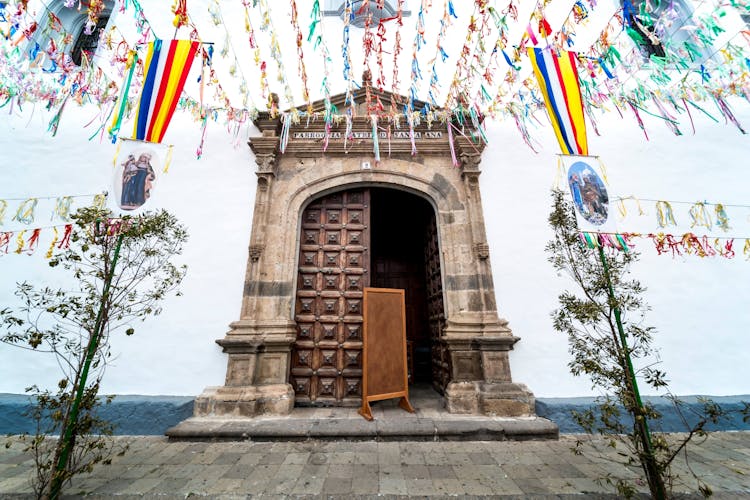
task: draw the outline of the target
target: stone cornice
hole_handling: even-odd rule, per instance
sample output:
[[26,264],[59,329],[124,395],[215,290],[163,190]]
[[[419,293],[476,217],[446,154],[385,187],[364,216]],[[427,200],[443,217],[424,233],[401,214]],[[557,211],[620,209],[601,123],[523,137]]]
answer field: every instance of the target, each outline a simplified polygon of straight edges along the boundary
[[[346,123],[334,123],[329,132],[327,149],[323,151],[326,130],[324,122],[320,121],[308,123],[303,121],[290,127],[289,134],[284,156],[303,158],[367,156],[374,157],[374,148],[372,136],[372,122],[366,117],[353,118],[351,134],[355,137],[344,139],[346,132]],[[280,116],[272,119],[261,115],[256,122],[264,135],[249,138],[248,143],[255,154],[258,165],[258,173],[273,173],[276,161],[281,155],[279,150],[281,122]],[[445,124],[437,122],[429,126],[423,120],[414,130],[417,155],[421,157],[435,156],[446,157],[451,155],[450,138]],[[479,166],[485,145],[481,140],[471,139],[472,129],[466,129],[464,136],[453,130],[454,151],[463,175],[477,177],[480,172]],[[409,128],[402,122],[399,129],[392,126],[379,130],[378,144],[381,158],[407,159],[412,157],[412,146]]]

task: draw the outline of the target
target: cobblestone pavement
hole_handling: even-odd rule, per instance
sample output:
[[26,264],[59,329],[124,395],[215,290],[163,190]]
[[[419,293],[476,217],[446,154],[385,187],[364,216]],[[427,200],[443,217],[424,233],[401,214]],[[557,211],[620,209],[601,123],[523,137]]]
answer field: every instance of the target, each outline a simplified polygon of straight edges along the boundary
[[[169,498],[205,497],[222,498],[319,496],[337,498],[380,496],[418,496],[431,498],[445,496],[505,496],[523,498],[614,498],[613,489],[597,484],[597,479],[609,473],[619,477],[634,478],[635,473],[611,461],[618,455],[615,449],[597,453],[589,444],[583,457],[570,452],[577,436],[563,435],[559,441],[389,442],[343,442],[321,441],[284,442],[170,442],[166,438],[130,436],[115,438],[131,447],[123,456],[115,458],[111,465],[100,465],[90,474],[77,479],[65,490],[68,496],[136,498],[148,497]],[[703,444],[691,446],[688,464],[714,490],[716,498],[750,498],[750,432],[713,433]],[[30,498],[32,492],[29,481],[32,471],[32,460],[12,438],[0,438],[0,498]],[[685,457],[679,457],[675,469],[684,478],[675,484],[674,491],[697,497],[697,484],[687,476]],[[647,491],[642,483],[638,490]]]

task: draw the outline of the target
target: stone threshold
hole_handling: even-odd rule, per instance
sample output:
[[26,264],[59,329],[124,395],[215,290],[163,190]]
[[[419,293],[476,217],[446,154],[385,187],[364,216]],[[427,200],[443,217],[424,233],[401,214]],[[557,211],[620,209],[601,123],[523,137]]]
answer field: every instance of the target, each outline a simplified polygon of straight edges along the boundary
[[362,418],[312,419],[292,417],[269,417],[225,419],[206,417],[188,419],[167,430],[166,435],[172,440],[204,440],[301,441],[305,440],[400,441],[487,441],[510,440],[556,440],[559,436],[557,424],[540,417],[518,418],[504,418],[490,417],[458,418],[391,417],[368,422]]

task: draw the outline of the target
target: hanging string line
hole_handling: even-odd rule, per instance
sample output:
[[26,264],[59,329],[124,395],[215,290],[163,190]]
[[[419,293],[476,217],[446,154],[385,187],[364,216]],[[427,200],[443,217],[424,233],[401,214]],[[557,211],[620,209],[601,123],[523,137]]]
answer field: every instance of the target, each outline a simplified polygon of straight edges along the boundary
[[614,201],[623,201],[634,200],[641,201],[656,202],[665,201],[671,204],[679,204],[694,205],[697,203],[701,203],[704,205],[721,205],[725,207],[750,208],[750,205],[737,204],[721,203],[711,203],[706,201],[698,202],[678,201],[653,199],[634,197],[617,197],[611,199]]
[[[643,233],[623,231],[615,232],[591,231],[578,231],[581,233],[611,235],[622,235],[630,237],[648,237],[652,235],[667,234],[682,236],[685,234],[694,234],[698,236],[696,233],[688,232],[682,234],[676,233],[666,233],[661,231],[650,233]],[[745,240],[750,239],[750,236],[736,236],[726,235],[722,236],[708,235],[701,236],[709,239],[730,240]]]
[[97,193],[89,194],[69,195],[47,196],[31,196],[19,198],[8,198],[0,196],[0,200],[9,201],[24,201],[30,199],[35,199],[40,200],[47,199],[70,198],[79,198],[92,197],[104,194],[105,195],[109,194],[106,191]]

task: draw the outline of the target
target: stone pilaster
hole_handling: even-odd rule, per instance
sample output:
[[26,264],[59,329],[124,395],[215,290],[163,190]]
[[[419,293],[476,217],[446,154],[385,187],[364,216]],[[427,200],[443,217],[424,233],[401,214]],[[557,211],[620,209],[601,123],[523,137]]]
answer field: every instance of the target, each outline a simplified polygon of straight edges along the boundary
[[445,390],[446,406],[451,413],[478,414],[513,417],[534,415],[535,401],[533,394],[525,385],[512,382],[509,358],[508,353],[519,339],[512,334],[505,321],[497,321],[488,325],[475,321],[469,322],[447,324],[445,341],[450,354],[452,372],[451,381]]
[[232,329],[224,338],[216,341],[228,356],[225,385],[220,387],[208,387],[195,401],[195,416],[237,416],[250,417],[265,414],[274,414],[281,415],[290,413],[294,405],[294,395],[291,385],[286,382],[289,369],[291,346],[295,338],[294,324],[290,321],[285,324],[269,322],[240,321],[231,324]]

